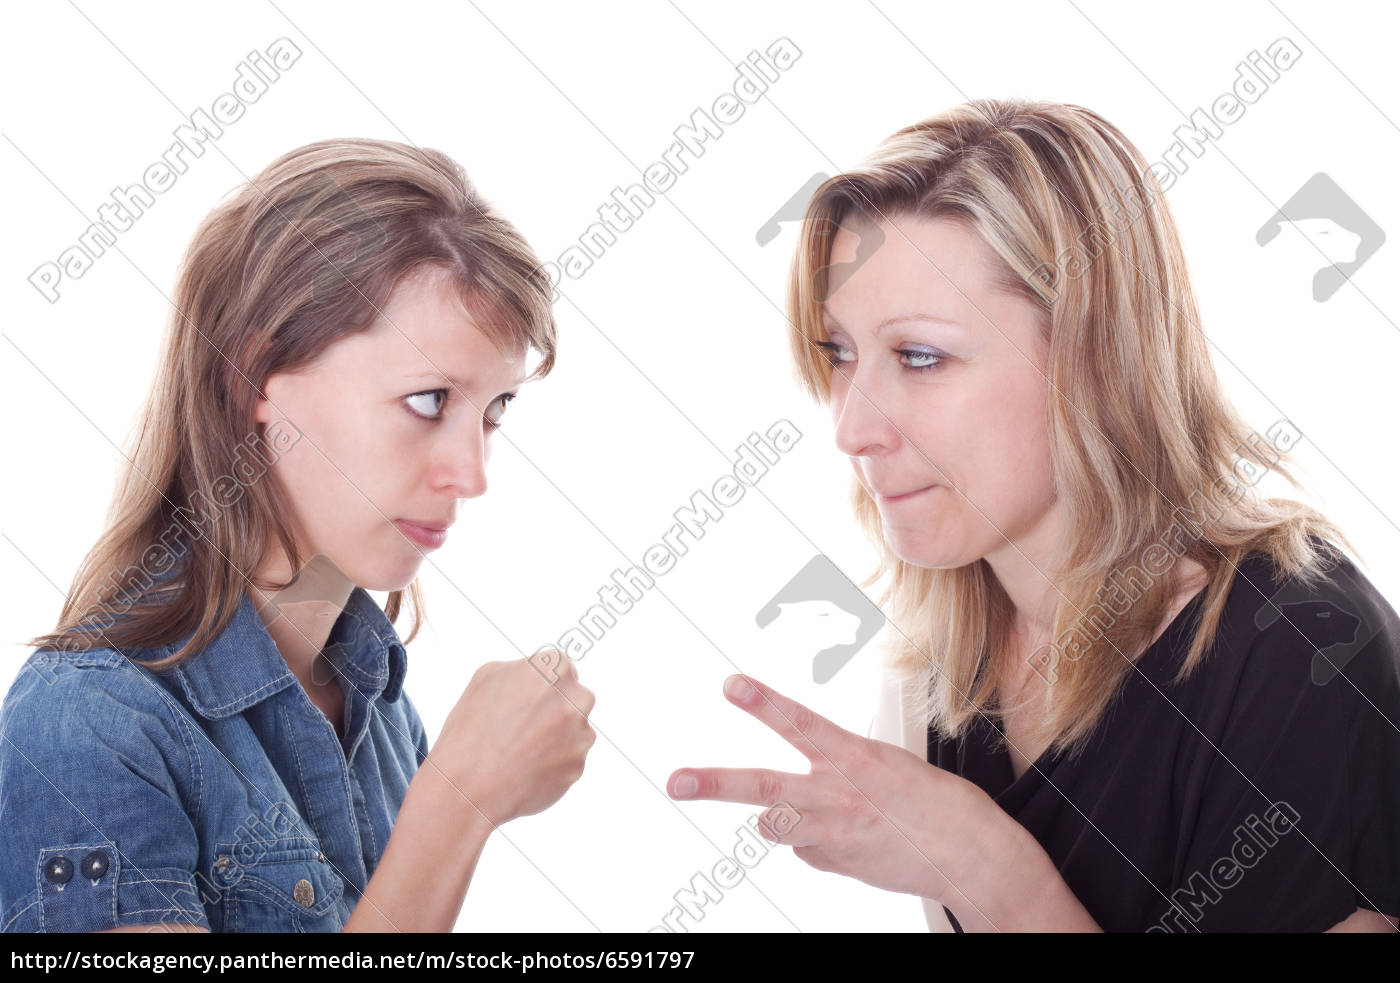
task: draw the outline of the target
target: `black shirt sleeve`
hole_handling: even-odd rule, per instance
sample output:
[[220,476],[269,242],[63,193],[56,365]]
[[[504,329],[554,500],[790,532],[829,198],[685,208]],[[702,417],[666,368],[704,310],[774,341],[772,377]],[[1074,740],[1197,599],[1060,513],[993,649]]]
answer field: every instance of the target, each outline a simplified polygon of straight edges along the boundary
[[1201,698],[1175,765],[1174,788],[1182,815],[1170,899],[1154,929],[1169,931],[1325,931],[1362,907],[1390,916],[1400,915],[1400,628],[1394,611],[1348,561],[1342,561],[1322,586],[1305,587],[1293,580],[1269,596],[1256,591],[1251,639],[1237,672],[1215,678],[1227,684]]

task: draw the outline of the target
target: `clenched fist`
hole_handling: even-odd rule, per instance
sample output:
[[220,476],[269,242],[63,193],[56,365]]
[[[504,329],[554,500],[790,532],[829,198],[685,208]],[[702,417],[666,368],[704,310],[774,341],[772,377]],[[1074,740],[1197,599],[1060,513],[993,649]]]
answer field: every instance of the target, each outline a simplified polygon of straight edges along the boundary
[[594,705],[595,695],[580,684],[572,660],[559,656],[557,679],[547,680],[527,659],[487,663],[478,669],[450,714],[423,767],[436,767],[495,827],[517,817],[539,813],[557,801],[583,773],[586,754],[597,737],[587,718]]

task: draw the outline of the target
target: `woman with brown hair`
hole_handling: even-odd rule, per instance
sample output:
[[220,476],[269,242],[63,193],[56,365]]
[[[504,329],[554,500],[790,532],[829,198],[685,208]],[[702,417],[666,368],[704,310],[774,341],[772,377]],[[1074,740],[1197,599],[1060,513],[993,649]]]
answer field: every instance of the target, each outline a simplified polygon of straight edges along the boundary
[[[547,808],[580,776],[594,734],[586,719],[594,702],[567,660],[554,686],[525,660],[485,664],[466,687],[433,746],[403,688],[407,650],[423,614],[416,573],[427,552],[442,545],[460,500],[484,494],[491,437],[522,382],[548,373],[556,355],[551,287],[528,243],[477,192],[459,166],[442,153],[381,140],[319,141],[285,154],[219,205],[201,224],[182,263],[155,384],[103,535],[82,564],[55,630],[41,637],[0,709],[0,928],[6,931],[187,930],[240,931],[450,931],[486,838],[500,823]],[[403,642],[394,627],[406,593],[414,605],[415,626]],[[531,348],[543,356],[530,376],[524,372]],[[382,610],[367,591],[389,591]]]
[[1260,496],[1253,487],[1271,467],[1298,486],[1280,461],[1299,435],[1284,420],[1255,435],[1230,405],[1214,373],[1172,217],[1148,163],[1117,128],[1086,108],[1049,102],[973,101],[891,135],[863,164],[820,185],[807,208],[789,287],[790,338],[800,380],[834,415],[836,446],[852,460],[855,514],[882,551],[885,594],[895,652],[875,741],[847,732],[764,686],[731,676],[725,693],[800,749],[813,765],[805,776],[750,769],[685,769],[672,776],[672,796],[787,805],[800,817],[773,835],[811,865],[923,898],[930,928],[945,930],[1395,930],[1400,909],[1400,620],[1345,553],[1342,532],[1305,504]]

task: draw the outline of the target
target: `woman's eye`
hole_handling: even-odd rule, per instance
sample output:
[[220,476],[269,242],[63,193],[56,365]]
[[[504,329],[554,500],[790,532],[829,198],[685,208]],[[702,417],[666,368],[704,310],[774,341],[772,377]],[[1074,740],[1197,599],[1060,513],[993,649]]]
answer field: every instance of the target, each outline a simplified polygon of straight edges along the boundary
[[[904,367],[915,372],[931,371],[938,368],[947,357],[933,352],[919,350],[901,349],[895,352]],[[817,345],[824,349],[828,361],[833,365],[847,364],[856,361],[854,352],[836,343],[828,341],[818,341]]]
[[831,341],[817,341],[817,345],[825,350],[828,361],[834,365],[854,361],[854,354],[849,350]]
[[504,415],[507,404],[516,397],[516,393],[507,393],[500,396],[488,407],[485,416],[488,423],[492,428],[498,427],[502,416]]
[[[409,406],[410,411],[415,415],[425,419],[437,419],[446,400],[448,391],[444,389],[436,389],[408,395],[405,399],[405,403]],[[435,409],[420,409],[413,404],[415,400],[424,401],[423,406],[434,406],[433,400],[437,400]]]
[[902,363],[907,367],[914,370],[926,370],[935,368],[942,363],[944,357],[931,352],[912,350],[901,350],[897,353],[901,356]]

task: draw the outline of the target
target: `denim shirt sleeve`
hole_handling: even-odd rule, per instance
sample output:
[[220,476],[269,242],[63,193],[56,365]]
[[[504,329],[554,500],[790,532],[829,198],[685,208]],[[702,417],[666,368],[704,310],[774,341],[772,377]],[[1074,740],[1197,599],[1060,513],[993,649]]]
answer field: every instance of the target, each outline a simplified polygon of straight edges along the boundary
[[190,811],[199,809],[199,759],[192,730],[160,685],[118,652],[99,650],[85,653],[36,652],[24,666],[0,708],[0,900],[0,930],[7,932],[84,932],[176,921],[210,928],[195,882],[199,847]]

